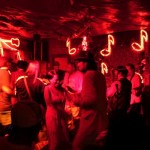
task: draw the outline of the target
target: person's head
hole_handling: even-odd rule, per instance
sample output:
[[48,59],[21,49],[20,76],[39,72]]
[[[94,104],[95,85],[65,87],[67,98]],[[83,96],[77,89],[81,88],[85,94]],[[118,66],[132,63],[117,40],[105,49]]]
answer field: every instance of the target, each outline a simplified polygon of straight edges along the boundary
[[41,128],[42,123],[43,119],[43,114],[40,105],[37,103],[36,102],[27,100],[28,101],[21,101],[15,104],[12,108],[11,112],[12,126],[12,130],[10,133],[10,138],[18,143],[24,142],[27,143],[31,144],[37,137],[38,133]]
[[135,72],[135,68],[134,64],[130,63],[128,63],[127,65],[126,63],[126,68],[128,71],[128,75],[130,76]]
[[68,73],[73,73],[76,69],[75,63],[71,62],[68,62],[66,70]]
[[30,62],[27,68],[26,72],[28,76],[34,76],[34,78],[33,83],[34,83],[39,74],[39,72],[40,66],[38,61],[33,61],[31,62]]
[[37,61],[31,61],[31,63],[30,61],[27,69],[26,72],[28,75],[33,75],[38,74],[39,70],[39,62]]
[[128,71],[125,66],[117,66],[116,70],[118,78],[123,78],[121,77],[126,78],[127,77]]
[[60,74],[56,74],[53,72],[52,71],[50,75],[49,73],[50,84],[54,86],[59,89],[63,88],[61,86],[62,84]]
[[92,53],[88,51],[80,51],[77,55],[75,59],[76,65],[78,70],[84,72],[88,70],[97,70],[97,65],[94,59],[94,57]]
[[23,60],[18,60],[17,63],[17,67],[20,69],[24,69],[22,70],[26,71],[29,64],[27,61]]

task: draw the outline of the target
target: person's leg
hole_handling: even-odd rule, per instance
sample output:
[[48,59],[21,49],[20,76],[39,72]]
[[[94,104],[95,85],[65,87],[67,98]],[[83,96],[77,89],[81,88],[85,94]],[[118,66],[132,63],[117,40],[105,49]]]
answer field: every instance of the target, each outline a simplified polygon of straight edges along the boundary
[[3,135],[9,134],[9,132],[11,125],[11,111],[2,111],[4,112],[0,112],[0,136],[5,136]]

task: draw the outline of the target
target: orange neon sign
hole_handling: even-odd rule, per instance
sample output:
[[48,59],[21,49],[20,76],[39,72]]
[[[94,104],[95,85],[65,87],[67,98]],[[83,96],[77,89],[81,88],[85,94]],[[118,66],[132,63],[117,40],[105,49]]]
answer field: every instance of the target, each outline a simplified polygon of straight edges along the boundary
[[106,64],[107,63],[102,62],[101,65],[101,73],[103,74],[107,74],[108,72],[108,68]]
[[147,43],[148,39],[148,35],[146,31],[145,30],[141,30],[140,33],[140,43],[134,42],[131,44],[133,50],[137,51],[141,51],[144,50],[144,45],[146,41]]
[[109,56],[111,53],[111,46],[115,44],[115,41],[113,36],[109,34],[108,37],[108,47],[100,51],[100,54],[103,56]]
[[0,37],[0,52],[1,56],[4,56],[4,52],[3,45],[8,48],[16,52],[17,52],[17,57],[18,55],[19,60],[21,60],[21,58],[19,50],[11,46],[19,47],[20,45],[20,40],[17,38],[11,38],[10,40],[2,39]]
[[86,51],[88,46],[87,39],[87,38],[88,37],[84,36],[82,41],[82,45],[83,51]]
[[71,56],[72,55],[76,53],[76,48],[70,48],[71,46],[71,41],[69,37],[66,42],[66,47],[68,47],[68,52]]

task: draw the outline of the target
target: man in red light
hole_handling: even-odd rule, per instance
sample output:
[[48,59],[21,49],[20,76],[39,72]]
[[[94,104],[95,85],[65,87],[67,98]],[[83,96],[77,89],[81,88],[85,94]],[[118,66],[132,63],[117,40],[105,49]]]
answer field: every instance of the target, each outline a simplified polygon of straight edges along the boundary
[[77,130],[79,124],[80,112],[80,108],[74,105],[73,100],[72,94],[69,93],[80,93],[82,89],[83,75],[83,73],[82,72],[77,70],[74,62],[69,62],[67,66],[67,67],[64,78],[62,86],[67,92],[66,93],[65,112],[66,111],[68,115],[68,128],[70,129],[71,139],[72,140]]
[[127,115],[127,110],[128,110],[130,105],[131,91],[131,84],[129,80],[127,78],[127,73],[128,73],[127,69],[123,66],[118,66],[116,70],[117,78],[117,80],[113,82],[109,88],[107,90],[108,106],[108,114],[110,118],[109,119],[111,120],[118,119],[118,117],[122,117],[121,118],[125,115]]
[[107,132],[108,119],[106,113],[106,106],[107,108],[106,99],[106,81],[104,75],[100,73],[97,69],[97,65],[95,61],[94,60],[93,55],[88,51],[81,51],[75,60],[76,60],[78,70],[84,72],[83,82],[82,87],[81,93],[79,94],[74,94],[74,98],[73,100],[75,104],[75,105],[79,106],[81,110],[81,114],[79,128],[73,142],[73,150],[93,149],[98,146],[104,146],[104,140],[106,136]]
[[135,71],[135,66],[133,64],[129,63],[126,66],[126,67],[128,71],[128,77],[127,75],[128,80],[130,80],[132,84],[132,90],[131,94],[130,107],[129,111],[132,112],[137,113],[135,114],[140,114],[141,112],[141,103],[142,87],[142,81],[139,75],[139,73],[138,75]]

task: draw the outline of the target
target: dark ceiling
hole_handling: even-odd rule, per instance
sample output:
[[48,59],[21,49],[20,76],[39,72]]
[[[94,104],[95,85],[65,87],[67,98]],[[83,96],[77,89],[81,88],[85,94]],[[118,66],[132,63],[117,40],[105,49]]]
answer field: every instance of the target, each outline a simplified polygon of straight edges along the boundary
[[68,37],[74,38],[76,37],[80,37],[84,35],[96,36],[110,33],[134,30],[138,30],[142,28],[149,30],[150,26],[150,0],[12,0],[1,0],[0,5],[0,38],[11,37],[29,38],[33,38],[33,34],[39,34],[43,38],[56,38],[64,40]]

